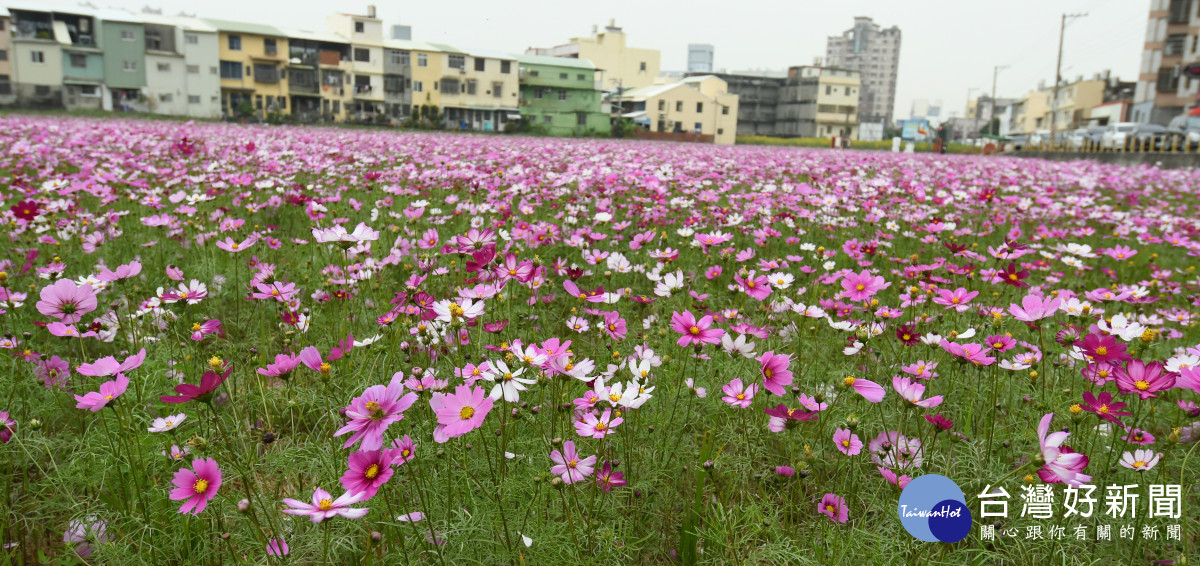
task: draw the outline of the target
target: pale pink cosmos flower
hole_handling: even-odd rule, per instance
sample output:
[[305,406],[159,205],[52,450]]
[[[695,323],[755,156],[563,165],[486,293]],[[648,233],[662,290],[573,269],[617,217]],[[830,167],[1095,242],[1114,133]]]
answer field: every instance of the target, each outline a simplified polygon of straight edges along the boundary
[[900,396],[911,403],[919,407],[926,408],[934,408],[941,404],[943,400],[942,396],[937,396],[926,399],[922,398],[925,391],[925,386],[912,380],[907,377],[893,376],[893,387]]
[[859,454],[862,450],[863,444],[859,437],[848,429],[838,428],[833,435],[833,441],[837,449],[845,455],[852,456]]
[[100,385],[99,392],[89,392],[82,396],[74,396],[77,403],[76,408],[83,409],[87,409],[93,412],[97,412],[122,395],[126,390],[129,384],[128,378],[123,374],[118,374],[115,380],[105,382]]
[[564,483],[568,484],[582,481],[593,473],[596,460],[596,455],[581,459],[578,455],[573,441],[564,441],[562,452],[556,450],[552,451],[550,458],[556,465],[551,468],[551,473],[560,476]]
[[882,276],[872,276],[869,271],[865,270],[858,274],[850,273],[843,277],[841,283],[844,291],[843,294],[848,300],[857,302],[867,300],[883,289],[888,287],[892,284],[886,281]]
[[318,487],[313,494],[311,504],[288,498],[282,500],[290,509],[284,509],[283,513],[301,516],[308,516],[313,523],[319,523],[326,519],[339,516],[349,519],[357,519],[366,515],[369,509],[365,508],[351,508],[350,506],[360,502],[365,498],[366,492],[352,494],[348,491],[341,496],[335,499],[326,491]]
[[43,288],[40,293],[41,300],[36,303],[37,310],[44,315],[58,318],[61,323],[68,325],[80,321],[83,315],[95,310],[97,306],[97,299],[91,284],[78,285],[73,281],[66,279],[61,279]]
[[937,289],[938,296],[931,300],[936,304],[942,305],[947,309],[953,309],[959,312],[965,312],[969,307],[970,301],[978,295],[979,291],[969,291],[964,288],[960,287],[952,291],[944,289]]
[[348,433],[353,433],[346,441],[343,447],[348,448],[361,440],[361,450],[368,451],[379,450],[383,444],[383,434],[390,425],[403,419],[403,413],[416,401],[418,396],[414,391],[404,395],[403,372],[395,372],[388,386],[376,385],[367,388],[362,395],[353,399],[346,412],[349,422],[335,433],[335,437]]
[[481,426],[494,404],[494,399],[486,395],[482,387],[470,387],[460,384],[452,394],[443,394],[435,392],[430,400],[430,405],[434,412],[438,422],[435,432],[435,441],[442,443],[446,442],[451,438],[462,436]]
[[147,353],[143,347],[137,354],[126,358],[123,362],[118,363],[114,357],[110,356],[98,359],[96,362],[81,364],[76,367],[76,371],[83,375],[97,377],[106,377],[120,373],[125,373],[142,366]]
[[740,378],[735,378],[730,382],[722,386],[722,390],[725,394],[722,398],[723,401],[733,406],[741,408],[746,408],[750,406],[759,386],[755,383],[751,383],[745,386]]
[[623,418],[612,418],[611,413],[612,409],[605,409],[602,414],[598,417],[592,412],[584,413],[581,419],[574,422],[577,432],[580,436],[600,439],[612,433],[614,428],[623,422]]
[[253,235],[240,242],[233,240],[232,237],[226,237],[224,240],[216,242],[215,246],[222,250],[232,253],[239,253],[244,251],[253,246],[257,239]]
[[115,271],[104,267],[96,277],[103,282],[112,282],[137,276],[142,271],[142,264],[137,261],[132,261],[128,264],[124,264],[117,267]]
[[881,386],[874,382],[865,379],[848,376],[842,382],[869,401],[875,403],[881,402],[885,395],[885,391]]
[[1041,319],[1053,316],[1057,311],[1062,303],[1062,299],[1058,298],[1044,298],[1031,294],[1025,296],[1022,300],[1022,305],[1010,304],[1008,311],[1013,315],[1016,320],[1027,322],[1034,322]]
[[789,371],[790,355],[776,354],[772,351],[767,351],[757,359],[760,363],[760,374],[763,380],[761,386],[775,395],[784,396],[786,387],[793,383],[793,374]]

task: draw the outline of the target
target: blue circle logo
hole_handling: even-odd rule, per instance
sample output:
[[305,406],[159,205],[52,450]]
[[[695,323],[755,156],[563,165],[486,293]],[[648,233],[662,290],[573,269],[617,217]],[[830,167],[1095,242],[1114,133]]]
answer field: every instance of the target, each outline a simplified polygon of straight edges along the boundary
[[902,524],[907,532],[921,541],[951,543],[960,541],[969,534],[972,524],[972,516],[967,506],[963,492],[955,482],[944,476],[936,474],[927,474],[916,478],[909,482],[900,495],[897,511]]

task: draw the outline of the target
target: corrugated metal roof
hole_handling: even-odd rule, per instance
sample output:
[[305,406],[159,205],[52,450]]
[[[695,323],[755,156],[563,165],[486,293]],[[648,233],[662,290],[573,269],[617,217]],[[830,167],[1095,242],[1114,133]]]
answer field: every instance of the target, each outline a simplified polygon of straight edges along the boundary
[[563,67],[592,70],[596,70],[595,64],[589,60],[585,59],[522,54],[512,55],[519,63],[526,64]]
[[654,97],[679,87],[690,88],[681,82],[659,85],[650,85],[626,92],[621,95],[622,99],[634,101],[643,100]]
[[168,16],[156,14],[147,14],[143,13],[141,16],[144,23],[163,25],[175,26],[185,30],[210,33],[216,33],[217,29],[201,20],[197,18],[181,16]]
[[335,43],[349,44],[350,40],[338,34],[330,32],[317,32],[305,30],[299,30],[287,28],[280,28],[286,37],[305,40]]
[[267,36],[286,37],[286,34],[278,28],[269,25],[232,21],[207,18],[202,18],[203,21],[222,32],[227,32],[253,34]]
[[390,49],[417,51],[442,52],[441,48],[432,43],[409,40],[393,39],[384,39],[383,46]]
[[456,54],[466,54],[466,52],[449,45],[445,44],[435,43],[431,43],[434,47],[438,48],[439,51]]

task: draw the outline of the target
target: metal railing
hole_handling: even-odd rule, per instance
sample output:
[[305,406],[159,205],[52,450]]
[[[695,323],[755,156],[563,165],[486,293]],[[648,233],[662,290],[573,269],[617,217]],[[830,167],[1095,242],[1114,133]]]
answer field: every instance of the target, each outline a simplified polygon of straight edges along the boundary
[[1183,153],[1196,154],[1200,153],[1200,140],[1193,141],[1186,136],[1172,134],[1172,135],[1141,138],[1127,138],[1122,143],[1087,140],[1076,142],[1069,140],[1052,144],[1048,141],[1034,144],[1026,142],[1004,142],[1003,146],[1012,144],[1015,151],[1048,151],[1070,153]]

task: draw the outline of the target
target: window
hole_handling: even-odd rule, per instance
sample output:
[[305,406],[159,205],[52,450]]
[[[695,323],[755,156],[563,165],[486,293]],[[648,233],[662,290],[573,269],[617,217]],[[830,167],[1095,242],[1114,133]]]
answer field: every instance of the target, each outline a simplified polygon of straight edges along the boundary
[[503,90],[503,83],[496,82],[492,84],[492,94],[494,98],[501,98]]
[[501,74],[509,74],[511,71],[511,61],[501,61]]
[[35,95],[40,96],[48,96],[51,94],[51,90],[50,86],[46,85],[35,85]]
[[261,95],[256,95],[255,98],[255,108],[259,110],[263,109],[263,96]]
[[138,65],[136,61],[131,61],[125,60],[127,61],[123,61],[123,70],[127,72],[136,72],[138,68]]
[[851,89],[848,85],[846,88],[845,86],[845,95],[849,96],[851,93]]
[[130,30],[120,30],[120,36],[121,40],[126,41],[136,41],[136,35],[134,31]]
[[722,115],[728,115],[729,111],[729,107],[727,106],[723,106],[722,109]]
[[238,62],[224,61],[220,61],[220,77],[224,79],[242,80],[243,76],[243,66]]
[[219,74],[219,68],[216,66],[211,66],[210,69],[210,74],[215,75]]
[[583,113],[579,113],[577,116],[577,126],[583,127],[587,125],[587,115]]
[[476,80],[472,79],[468,79],[466,82],[466,94],[471,95],[475,95],[477,86]]
[[1168,36],[1163,47],[1163,56],[1173,56],[1182,55],[1184,51],[1186,39],[1186,35],[1182,34]]
[[171,67],[169,63],[165,63],[159,62],[161,63],[157,63],[157,72],[169,72]]
[[287,107],[287,98],[282,96],[280,96],[277,100],[279,108],[282,109],[286,109]]
[[403,76],[399,75],[385,75],[384,80],[384,88],[386,92],[396,92],[403,93],[405,81]]
[[558,100],[567,100],[567,91],[564,89],[559,89],[558,92]]
[[73,68],[86,68],[87,64],[87,59],[86,55],[82,54],[70,54],[70,66]]
[[561,81],[562,80],[567,80],[568,78],[568,73],[560,73],[559,77]]
[[32,63],[39,64],[44,64],[45,62],[44,52],[40,51],[31,51],[31,57]]
[[666,109],[666,101],[661,99],[659,100],[658,101],[658,110],[661,111],[665,111]]
[[448,55],[448,67],[461,70],[465,70],[465,57],[462,55]]
[[640,62],[640,66],[639,70],[642,71],[646,71],[646,62]]
[[8,95],[12,94],[12,88],[9,75],[0,75],[0,95]]
[[1177,91],[1178,88],[1179,78],[1173,66],[1159,68],[1156,86],[1158,92],[1165,93]]
[[360,21],[355,21],[354,23],[355,33],[365,33],[365,23]]
[[534,98],[537,99],[542,99],[543,97],[543,89],[534,87]]
[[[2,31],[5,29],[5,25],[4,20],[0,20],[0,31]],[[5,76],[5,79],[7,79],[7,76]]]
[[427,54],[419,53],[417,61],[419,67],[427,67]]
[[530,77],[539,77],[540,73],[536,70],[530,70],[529,73]]
[[390,51],[391,59],[392,64],[397,65],[408,65],[408,57],[409,55],[407,51]]
[[825,90],[825,94],[827,95],[831,95],[832,91],[832,89],[831,85],[826,85]]
[[188,103],[191,104],[200,104],[201,102],[201,97],[197,95],[189,95],[188,98]]
[[0,50],[0,61],[7,61],[8,59],[8,52],[5,50]]
[[229,35],[227,40],[228,42],[228,49],[234,51],[240,51],[242,47],[241,39],[240,35]]
[[474,70],[480,72],[485,71],[485,58],[475,57],[474,60]]
[[552,117],[548,115],[546,116],[544,116],[544,123],[546,124],[550,124],[552,121]]
[[675,111],[678,112],[682,112],[683,110],[683,102],[681,101],[676,101],[675,106]]
[[699,113],[703,112],[703,103],[701,102],[697,102],[696,105],[696,112]]
[[414,92],[423,92],[423,83],[420,81],[413,81],[412,86]]
[[696,122],[698,123],[694,123],[694,132],[698,134],[702,133],[702,123]]
[[188,74],[199,74],[200,70],[200,69],[199,65],[187,65],[186,68]]
[[92,97],[96,97],[100,96],[99,88],[95,85],[85,85],[80,87],[80,92],[81,96]]
[[584,74],[578,74],[577,76],[577,80],[581,81],[585,81],[586,79],[586,75]]
[[717,135],[723,135],[723,128],[718,128],[717,133]]
[[272,64],[260,64],[254,64],[253,76],[257,82],[266,83],[278,83],[281,79],[279,70]]
[[272,38],[264,38],[264,53],[267,55],[273,55],[277,54],[277,44],[276,39]]
[[186,34],[185,39],[187,44],[192,44],[194,45],[199,43],[199,39],[197,34]]
[[369,50],[364,48],[354,48],[353,55],[354,61],[359,62],[370,62]]
[[173,94],[168,93],[164,93],[159,95],[160,102],[169,103],[173,101]]
[[340,102],[339,100],[335,100],[333,101],[332,110],[333,114],[340,114],[341,110]]
[[446,95],[459,94],[459,81],[456,79],[441,79],[441,92]]

